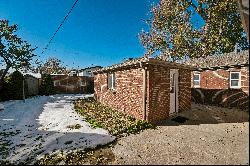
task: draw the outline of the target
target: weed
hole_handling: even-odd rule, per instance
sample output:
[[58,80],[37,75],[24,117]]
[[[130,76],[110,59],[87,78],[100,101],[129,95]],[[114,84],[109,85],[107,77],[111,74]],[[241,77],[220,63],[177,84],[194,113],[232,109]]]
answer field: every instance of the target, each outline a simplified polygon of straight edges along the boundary
[[102,128],[108,130],[110,134],[117,136],[117,137],[124,136],[124,134],[135,134],[142,130],[150,128],[156,128],[153,125],[145,121],[137,120],[133,117],[125,114],[116,110],[114,110],[109,107],[103,105],[99,102],[97,102],[93,99],[89,99],[78,100],[75,104],[75,108],[76,112],[77,112],[84,117],[86,121],[90,123],[92,127],[97,128],[97,127]]
[[71,125],[67,126],[67,128],[74,129],[80,129],[82,126],[79,124],[74,124],[76,125]]

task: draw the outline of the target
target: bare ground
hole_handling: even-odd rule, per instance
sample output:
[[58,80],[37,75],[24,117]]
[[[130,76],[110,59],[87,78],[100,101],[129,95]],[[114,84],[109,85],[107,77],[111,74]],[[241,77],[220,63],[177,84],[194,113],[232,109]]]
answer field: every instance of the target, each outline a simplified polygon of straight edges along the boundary
[[211,165],[224,164],[236,165],[241,164],[249,164],[249,112],[232,109],[222,108],[218,107],[193,104],[192,106],[192,110],[180,113],[179,116],[187,118],[186,122],[180,123],[176,122],[170,119],[165,121],[159,125],[157,129],[153,130],[154,129],[145,130],[139,134],[133,135],[119,139],[116,145],[112,149],[116,159],[108,164],[172,164],[191,164],[195,165],[202,164],[207,164]]

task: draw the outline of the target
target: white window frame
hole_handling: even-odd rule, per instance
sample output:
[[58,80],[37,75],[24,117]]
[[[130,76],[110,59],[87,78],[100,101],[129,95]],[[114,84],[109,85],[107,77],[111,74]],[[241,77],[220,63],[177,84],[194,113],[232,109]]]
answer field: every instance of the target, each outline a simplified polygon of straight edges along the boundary
[[[230,80],[229,78],[230,83],[228,84],[230,84],[230,88],[237,89],[241,88],[241,72],[240,71],[236,72],[232,71],[230,73]],[[239,79],[233,79],[231,78],[231,74],[234,74],[235,73],[239,74]],[[239,81],[238,86],[232,86],[231,83],[232,80],[236,80]]]
[[[200,78],[200,73],[194,73],[193,76],[193,84],[194,88],[199,88],[200,86],[201,76]],[[198,80],[194,80],[194,76],[197,75],[199,76],[199,80]],[[198,81],[199,83],[199,85],[195,85],[194,82],[196,81],[197,82]]]
[[[108,89],[115,90],[115,75],[114,77],[115,73],[111,73],[109,74],[111,77],[111,87]],[[109,79],[109,78],[108,77],[108,79]]]
[[111,76],[112,80],[111,78],[112,82],[111,80],[111,89],[114,90],[115,88],[115,76],[114,78],[115,73],[112,73]]

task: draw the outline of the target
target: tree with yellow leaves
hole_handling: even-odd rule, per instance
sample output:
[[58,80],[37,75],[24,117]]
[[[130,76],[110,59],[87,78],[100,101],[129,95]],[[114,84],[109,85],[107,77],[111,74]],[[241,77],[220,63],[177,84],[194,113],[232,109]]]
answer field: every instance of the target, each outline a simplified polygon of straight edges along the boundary
[[[234,51],[236,44],[239,49],[245,49],[249,47],[245,33],[243,29],[242,24],[238,10],[238,3],[234,0],[161,0],[158,4],[153,6],[151,10],[151,17],[147,22],[151,28],[148,32],[142,31],[139,35],[141,43],[147,50],[146,56],[154,54],[162,59],[175,61],[178,60],[182,60],[186,58],[199,57],[230,52]],[[194,18],[198,18],[198,21],[195,21]]]

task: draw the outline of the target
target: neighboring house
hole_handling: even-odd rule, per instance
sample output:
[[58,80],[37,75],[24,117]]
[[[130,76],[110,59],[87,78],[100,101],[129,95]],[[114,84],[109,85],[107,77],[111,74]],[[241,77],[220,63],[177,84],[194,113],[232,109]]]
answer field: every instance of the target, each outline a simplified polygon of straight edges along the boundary
[[71,70],[73,71],[70,71],[68,75],[71,76],[77,76],[77,71],[75,70]]
[[122,63],[94,71],[95,76],[94,81],[95,96],[96,100],[117,110],[130,115],[138,119],[145,120],[151,122],[156,122],[163,120],[180,111],[190,110],[191,104],[191,68],[185,65],[153,59],[143,58],[138,58],[140,59],[129,60]]
[[55,74],[51,75],[53,80],[55,89],[57,93],[93,93],[94,89],[94,81],[93,77],[79,76],[74,76],[59,74]]
[[78,74],[78,76],[81,76],[94,77],[93,71],[98,70],[96,69],[100,69],[103,67],[99,66],[93,66],[95,67],[90,67],[82,69]]
[[59,93],[75,93],[73,94],[82,93],[93,93],[94,89],[94,81],[93,77],[81,76],[77,75],[79,74],[77,70],[72,70],[68,73],[70,74],[51,74],[56,92]]
[[192,97],[193,101],[200,103],[214,104],[227,107],[238,107],[243,109],[248,108],[249,98],[249,50],[239,52],[233,52],[221,55],[214,56],[210,56],[205,58],[198,58],[187,61],[185,64],[191,65],[197,68],[193,71],[192,78]]

